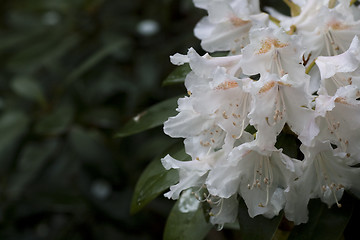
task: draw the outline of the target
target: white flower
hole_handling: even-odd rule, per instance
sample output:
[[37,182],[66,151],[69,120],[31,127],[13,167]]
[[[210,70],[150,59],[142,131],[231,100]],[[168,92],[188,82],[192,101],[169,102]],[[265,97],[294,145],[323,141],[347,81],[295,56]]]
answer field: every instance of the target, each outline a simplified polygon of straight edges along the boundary
[[[337,55],[346,51],[349,47],[352,40],[354,36],[360,33],[360,22],[353,19],[351,14],[347,14],[336,9],[338,8],[330,9],[323,7],[313,19],[308,24],[309,28],[311,26],[315,29],[307,29],[303,32],[300,33],[304,35],[304,44],[311,52],[313,57],[319,56],[330,56]],[[318,24],[314,24],[315,21]],[[298,31],[301,31],[300,27]]]
[[250,34],[250,44],[243,49],[242,66],[243,73],[249,75],[254,75],[258,74],[262,75],[271,74],[276,74],[281,77],[287,74],[294,80],[304,81],[308,81],[309,76],[305,75],[305,68],[301,63],[304,50],[298,44],[299,38],[295,36],[290,36],[280,29],[274,29],[269,27],[267,28],[254,29]]
[[217,67],[223,67],[226,69],[226,73],[231,76],[238,76],[241,71],[241,62],[242,56],[238,55],[222,57],[212,57],[207,53],[201,57],[192,47],[188,51],[187,55],[178,54],[178,53],[170,57],[171,62],[176,65],[181,65],[185,63],[189,63],[191,68],[197,76],[208,78],[212,78]]
[[313,139],[313,144],[317,141],[329,141],[338,147],[337,151],[345,153],[346,156],[349,162],[358,163],[360,162],[360,145],[359,147],[360,133],[359,131],[360,127],[360,102],[356,100],[356,99],[359,94],[359,90],[355,87],[350,85],[345,87],[339,88],[334,96],[322,95],[316,98],[316,106],[315,113],[316,111],[315,120],[320,132],[317,137]]
[[360,168],[353,168],[345,164],[345,161],[336,154],[332,148],[329,142],[318,142],[314,147],[308,147],[302,146],[301,149],[305,156],[303,163],[303,169],[304,173],[294,183],[291,187],[291,191],[286,192],[287,203],[285,209],[286,217],[297,224],[307,222],[308,216],[307,206],[308,202],[311,198],[319,198],[330,207],[335,203],[340,207],[342,206],[339,202],[345,189],[349,189],[359,196]]
[[212,209],[211,208],[210,217],[210,222],[215,225],[216,224],[220,225],[220,229],[225,223],[232,223],[236,221],[238,214],[238,206],[239,204],[237,200],[237,196],[236,194],[228,198],[211,197],[208,202],[209,202]]
[[360,88],[360,75],[359,77],[360,69],[360,45],[359,40],[357,36],[355,36],[348,50],[341,54],[334,56],[322,56],[317,58],[316,63],[320,71],[321,77],[321,87],[319,93],[324,94],[334,95],[338,88],[349,85],[354,85]]
[[164,196],[170,198],[174,199],[178,199],[181,192],[192,187],[201,187],[204,183],[206,179],[208,171],[211,169],[211,164],[224,158],[224,151],[218,151],[207,156],[207,158],[202,160],[180,161],[177,160],[168,155],[161,160],[163,165],[166,170],[173,169],[179,169],[179,183],[170,187],[170,191],[164,194]]
[[[179,161],[168,155],[161,160],[165,169],[178,169],[179,181],[164,195],[169,198],[177,199],[182,191],[191,188],[206,192],[205,196],[196,195],[198,200],[210,203],[210,223],[221,225],[235,221],[237,216],[238,196],[242,197],[247,205],[250,217],[261,215],[270,218],[278,214],[283,208],[287,218],[297,224],[308,222],[307,206],[310,199],[319,198],[331,207],[335,202],[338,206],[344,190],[352,191],[356,196],[360,196],[360,168],[352,167],[360,162],[360,84],[360,43],[356,35],[360,33],[360,18],[353,15],[360,12],[359,7],[351,6],[349,0],[330,1],[326,0],[292,0],[301,11],[298,16],[288,17],[269,9],[281,22],[282,29],[269,22],[266,14],[260,14],[259,0],[194,0],[195,6],[205,9],[209,14],[196,25],[195,33],[202,41],[203,48],[208,51],[231,51],[227,57],[213,57],[208,54],[201,56],[191,47],[186,55],[176,54],[171,57],[171,62],[177,65],[189,64],[192,70],[185,79],[185,85],[189,95],[178,100],[177,116],[169,118],[164,124],[164,132],[172,137],[184,138],[185,151],[191,157],[191,161]],[[275,147],[278,137],[287,124],[302,143],[301,150],[305,157],[303,161],[291,158]],[[255,138],[244,129],[250,124],[257,130]],[[316,60],[317,67],[308,74]]]
[[299,15],[294,17],[288,17],[281,14],[270,8],[270,13],[281,20],[281,26],[287,30],[290,30],[291,26],[296,26],[296,33],[303,36],[303,44],[312,55],[310,61],[321,55],[330,56],[339,54],[345,51],[349,46],[354,36],[360,33],[360,22],[355,18],[353,13],[355,10],[358,14],[359,11],[350,6],[349,0],[341,1],[337,5],[329,7],[329,0],[309,0],[305,1],[296,1],[301,11]]
[[200,187],[205,181],[207,173],[212,169],[214,165],[224,161],[231,150],[236,145],[252,140],[248,133],[243,131],[248,124],[248,114],[251,100],[249,94],[243,91],[242,85],[251,80],[249,79],[239,79],[233,76],[238,72],[238,57],[218,58],[212,58],[207,55],[201,57],[191,48],[187,56],[183,56],[179,55],[175,56],[175,61],[180,64],[182,61],[189,62],[193,71],[186,76],[185,84],[190,95],[189,97],[180,98],[178,102],[177,115],[168,119],[164,124],[164,132],[172,137],[181,137],[186,139],[184,141],[186,153],[190,155],[193,160],[186,162],[180,162],[168,156],[161,160],[166,169],[174,168],[179,170],[180,178],[179,183],[171,187],[169,192],[164,196],[175,199],[178,198],[181,191],[191,187]]
[[296,177],[299,172],[297,172],[298,164],[297,160],[288,157],[275,148],[264,150],[257,145],[257,141],[245,143],[236,148],[230,153],[227,161],[216,165],[209,174],[205,183],[210,194],[225,198],[232,196],[238,192],[244,198],[245,202],[249,209],[249,215],[253,217],[260,214],[263,214],[268,217],[272,217],[278,214],[285,204],[284,191],[288,186]]
[[204,17],[197,25],[195,28],[195,36],[202,40],[201,44],[204,50],[211,52],[218,51],[237,51],[247,44],[248,40],[248,33],[253,24],[258,24],[263,25],[267,20],[267,15],[264,14],[260,14],[259,4],[259,0],[217,0],[219,1],[211,0],[206,3],[203,1],[195,1],[199,7],[205,8],[208,12],[209,16]]
[[194,70],[186,76],[185,85],[191,96],[179,100],[178,115],[169,119],[164,125],[164,132],[173,137],[182,137],[186,138],[185,145],[187,153],[195,159],[200,158],[209,151],[214,151],[223,147],[230,151],[233,147],[234,142],[241,137],[249,121],[247,116],[249,112],[250,108],[251,97],[248,93],[243,91],[243,85],[251,81],[250,79],[239,79],[233,76],[239,74],[239,57],[235,56],[217,58],[213,58],[208,55],[201,57],[192,49],[190,49],[187,56],[191,67]]
[[270,74],[265,76],[258,81],[253,81],[248,90],[251,93],[253,101],[250,113],[249,112],[250,123],[258,129],[257,137],[263,146],[272,146],[275,144],[277,135],[280,133],[286,122],[295,133],[300,134],[307,130],[307,126],[312,118],[313,111],[311,110],[310,103],[312,98],[307,91],[307,86],[306,81],[302,82],[293,81],[286,75],[281,78],[274,74]]

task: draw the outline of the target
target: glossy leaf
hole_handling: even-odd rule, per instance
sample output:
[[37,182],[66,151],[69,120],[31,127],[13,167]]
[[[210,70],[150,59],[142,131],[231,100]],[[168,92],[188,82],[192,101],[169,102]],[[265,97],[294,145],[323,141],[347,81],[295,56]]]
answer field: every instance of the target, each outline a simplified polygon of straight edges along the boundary
[[164,234],[164,240],[199,240],[204,239],[212,227],[212,224],[208,223],[205,218],[203,210],[201,206],[202,205],[195,197],[191,189],[183,192],[180,198],[176,203],[171,211],[166,224]]
[[[173,169],[167,171],[162,165],[160,159],[162,157],[157,157],[151,162],[143,172],[136,185],[132,201],[131,208],[131,213],[135,213],[142,209],[143,207],[158,196],[168,188],[172,185],[176,184],[179,180],[178,171]],[[182,150],[177,145],[166,151],[170,155],[178,160],[188,160],[189,156],[185,152],[182,146]]]
[[288,239],[289,240],[315,239],[318,240],[337,240],[341,239],[344,230],[347,224],[351,217],[354,206],[354,201],[352,197],[346,194],[345,193],[341,202],[342,206],[343,207],[339,208],[335,205],[330,208],[328,208],[326,204],[322,203],[319,199],[311,199],[308,205],[309,213],[309,221],[305,224],[301,224],[293,229]]
[[248,209],[243,200],[241,200],[239,204],[239,213],[238,217],[240,228],[240,233],[241,239],[248,240],[270,240],[274,237],[280,223],[281,223],[283,216],[283,212],[271,219],[269,219],[261,215],[255,216],[257,217],[251,218],[248,214]]
[[183,64],[185,65],[177,66],[175,70],[169,74],[167,78],[163,81],[163,86],[166,86],[176,84],[183,83],[187,75],[191,70],[189,64]]
[[117,132],[116,137],[123,137],[138,133],[146,130],[162,125],[170,116],[175,116],[177,112],[176,113],[177,102],[178,96],[164,101],[153,106],[141,113],[136,116],[126,124]]

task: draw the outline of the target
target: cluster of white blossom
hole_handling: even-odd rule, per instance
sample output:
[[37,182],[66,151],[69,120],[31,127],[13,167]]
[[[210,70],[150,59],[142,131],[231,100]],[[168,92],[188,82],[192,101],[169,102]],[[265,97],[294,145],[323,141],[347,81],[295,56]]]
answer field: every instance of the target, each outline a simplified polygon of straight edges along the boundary
[[[179,161],[168,155],[161,160],[165,169],[179,169],[179,182],[164,195],[169,198],[177,199],[182,191],[189,188],[198,189],[206,188],[208,194],[203,198],[211,204],[210,220],[214,224],[222,224],[236,221],[239,196],[244,199],[250,216],[263,215],[270,218],[284,210],[286,218],[297,224],[308,222],[307,206],[310,199],[319,198],[330,207],[335,203],[341,208],[340,200],[345,189],[360,197],[360,168],[356,167],[360,162],[360,69],[360,43],[357,36],[360,32],[360,9],[351,0],[299,0],[287,1],[292,7],[293,17],[285,16],[273,9],[265,8],[268,13],[260,12],[259,0],[193,0],[196,6],[209,12],[195,27],[195,34],[201,41],[202,48],[208,52],[229,51],[229,56],[213,57],[208,54],[201,56],[191,47],[186,55],[176,54],[170,58],[172,63],[178,65],[189,63],[192,70],[184,80],[189,95],[178,100],[177,116],[169,118],[164,124],[164,132],[170,136],[184,138],[185,152],[192,157],[192,161]],[[278,136],[285,126],[290,128],[301,143],[300,149],[305,158],[301,159],[291,158],[275,147]],[[255,134],[248,133],[245,129],[251,125],[257,130]]]

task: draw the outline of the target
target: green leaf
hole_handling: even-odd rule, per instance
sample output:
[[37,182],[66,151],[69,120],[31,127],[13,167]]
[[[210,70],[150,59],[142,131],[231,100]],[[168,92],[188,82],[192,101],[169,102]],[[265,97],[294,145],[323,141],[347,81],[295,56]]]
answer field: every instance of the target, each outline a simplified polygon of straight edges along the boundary
[[65,85],[71,84],[74,81],[78,79],[81,75],[85,73],[91,69],[105,58],[115,52],[117,52],[121,49],[126,47],[129,43],[129,39],[125,38],[117,41],[112,44],[108,45],[96,52],[71,72],[65,81]]
[[16,93],[20,96],[28,99],[36,101],[42,105],[46,104],[46,101],[41,86],[34,80],[27,77],[15,77],[17,78],[13,79],[12,84],[11,86],[15,93]]
[[17,198],[28,184],[35,178],[41,169],[47,161],[51,155],[56,149],[59,143],[55,140],[50,140],[40,143],[34,142],[26,145],[21,154],[20,160],[15,173],[11,177],[8,189],[7,188],[9,197],[13,198]]
[[189,64],[183,64],[185,65],[178,66],[174,71],[169,74],[167,78],[163,81],[163,86],[173,85],[176,84],[183,83],[187,75],[191,70]]
[[270,240],[274,237],[279,225],[283,218],[283,211],[277,216],[271,219],[266,218],[261,215],[255,216],[257,217],[251,218],[248,214],[248,209],[244,201],[240,199],[239,208],[239,213],[238,217],[240,228],[240,233],[241,239],[248,240]]
[[120,129],[115,136],[118,137],[125,137],[131,135],[153,128],[161,125],[170,117],[176,115],[177,100],[178,96],[164,101],[153,106],[143,112],[139,114],[131,120]]
[[37,122],[35,126],[35,132],[38,134],[43,135],[47,135],[52,136],[61,134],[65,132],[69,127],[72,121],[74,113],[74,108],[70,105],[64,104],[66,105],[60,105],[59,107],[55,108],[53,112],[51,112],[47,115],[46,115],[38,121]]
[[[26,73],[33,72],[37,69],[45,66],[53,68],[57,68],[53,60],[62,56],[79,41],[78,37],[74,35],[69,35],[68,37],[68,32],[66,30],[65,25],[62,25],[57,28],[44,30],[42,34],[37,36],[30,41],[27,42],[21,46],[21,51],[17,51],[8,59],[7,63],[7,67],[14,72]],[[66,38],[63,36],[67,36]]]
[[20,142],[26,133],[29,125],[29,117],[25,113],[17,111],[10,111],[3,114],[0,119],[0,130],[1,134],[0,143],[0,162],[1,166],[0,171],[1,177],[8,173],[8,169],[13,163],[13,159],[17,152],[19,147]]
[[[71,148],[77,155],[80,159],[90,164],[98,165],[104,163],[104,159],[112,159],[111,154],[107,148],[103,134],[99,131],[92,129],[91,130],[78,126],[73,126],[69,134],[69,141]],[[99,169],[102,166],[98,166]]]
[[294,135],[283,133],[285,132],[282,132],[278,135],[276,144],[275,146],[279,149],[283,149],[283,153],[293,158],[298,158],[299,152],[299,147],[297,143],[297,139]]
[[7,36],[0,39],[0,52],[5,51],[3,50],[8,50],[17,46],[20,46],[26,43],[30,43],[37,39],[36,38],[44,33],[45,29],[41,28],[39,29],[29,29],[22,31],[8,33],[5,35]]
[[[132,214],[137,212],[143,208],[147,204],[154,199],[164,191],[172,185],[176,184],[179,180],[178,171],[173,169],[167,171],[162,165],[160,159],[162,157],[156,157],[147,167],[143,172],[138,181],[136,185],[132,200],[131,207],[131,212]],[[183,146],[181,146],[182,150],[176,145],[166,151],[170,155],[178,160],[188,160],[189,156],[185,152]]]
[[354,199],[350,196],[345,193],[341,201],[342,207],[338,208],[335,203],[333,207],[328,208],[326,204],[322,203],[319,199],[314,199],[310,200],[308,207],[309,211],[309,221],[305,224],[301,224],[295,227],[292,231],[288,239],[289,240],[311,239],[322,240],[337,240],[341,239],[344,230],[347,224],[351,217],[354,206]]
[[190,189],[183,192],[180,198],[176,203],[171,211],[169,216],[167,220],[164,232],[164,240],[197,240],[204,239],[212,227],[212,225],[206,221],[203,210],[201,206],[201,202],[196,199],[191,189]]

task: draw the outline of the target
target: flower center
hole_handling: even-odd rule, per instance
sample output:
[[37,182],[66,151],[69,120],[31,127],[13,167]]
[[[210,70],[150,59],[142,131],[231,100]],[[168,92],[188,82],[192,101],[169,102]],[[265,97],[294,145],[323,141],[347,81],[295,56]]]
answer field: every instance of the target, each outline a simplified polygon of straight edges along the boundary
[[349,28],[349,26],[342,23],[338,21],[334,20],[328,23],[328,27],[334,30],[345,30]]
[[352,83],[352,77],[348,77],[344,76],[342,77],[338,75],[340,74],[337,74],[331,77],[330,78],[335,85],[337,89],[338,88],[345,86],[353,84]]
[[271,47],[279,48],[283,48],[289,45],[287,43],[283,43],[278,40],[279,39],[268,38],[266,39],[261,41],[262,44],[260,49],[258,50],[257,54],[263,54],[268,52],[273,48]]
[[261,160],[256,160],[254,168],[254,172],[253,174],[254,176],[252,184],[248,184],[248,189],[251,190],[255,188],[261,189],[263,185],[264,184],[265,184],[266,190],[266,200],[265,204],[259,203],[258,207],[266,207],[269,202],[270,198],[269,194],[269,190],[273,182],[273,175],[272,168],[269,157],[265,156],[261,156]]
[[204,139],[200,141],[200,145],[204,147],[216,148],[219,144],[220,145],[224,137],[224,131],[219,127],[214,125],[213,128],[204,130],[202,133],[202,139]]
[[[343,138],[341,135],[339,130],[341,125],[340,122],[335,119],[330,112],[327,112],[325,116],[326,122],[328,126],[328,131],[329,129],[330,134],[334,135],[334,136],[340,144],[340,146],[343,152],[346,152],[349,142],[348,140]],[[342,98],[336,98],[335,102],[341,102],[345,100]],[[348,152],[347,157],[350,157],[350,155]]]
[[237,82],[233,81],[226,81],[218,85],[215,89],[218,90],[225,90],[237,87],[239,86]]
[[[240,129],[240,133],[238,134],[233,134],[231,138],[238,139],[242,136],[245,127],[245,123],[247,116],[249,101],[249,94],[244,92],[241,96],[234,101],[234,103],[230,103],[228,104],[228,108],[224,108],[222,111],[221,115],[224,120],[227,121],[231,122],[232,126],[238,129]],[[216,110],[215,114],[219,113],[220,110]]]
[[320,153],[316,156],[315,161],[315,167],[317,174],[318,180],[320,184],[321,190],[324,194],[329,189],[332,193],[336,203],[339,208],[342,206],[338,201],[337,194],[336,196],[337,191],[344,189],[344,186],[341,184],[334,183],[332,179],[330,178],[330,174],[334,175],[332,171],[326,167],[325,160],[323,154],[324,153]]
[[325,44],[328,56],[333,56],[338,55],[344,52],[344,49],[340,48],[342,47],[336,43],[333,36],[331,31],[329,29],[325,34]]
[[240,18],[233,16],[235,17],[231,17],[230,20],[231,24],[236,27],[239,27],[244,25],[250,22],[250,21],[243,20]]
[[[269,117],[264,118],[269,126],[273,126],[279,121],[283,119],[285,114],[286,114],[286,107],[283,94],[281,90],[279,85],[277,85],[277,89],[276,90],[277,92],[275,100],[275,108],[273,118],[273,123],[271,123],[271,118],[270,120]],[[264,85],[264,87],[260,89],[259,93],[270,90],[273,86],[274,88],[275,82],[273,81]],[[282,85],[284,84],[279,84]]]

